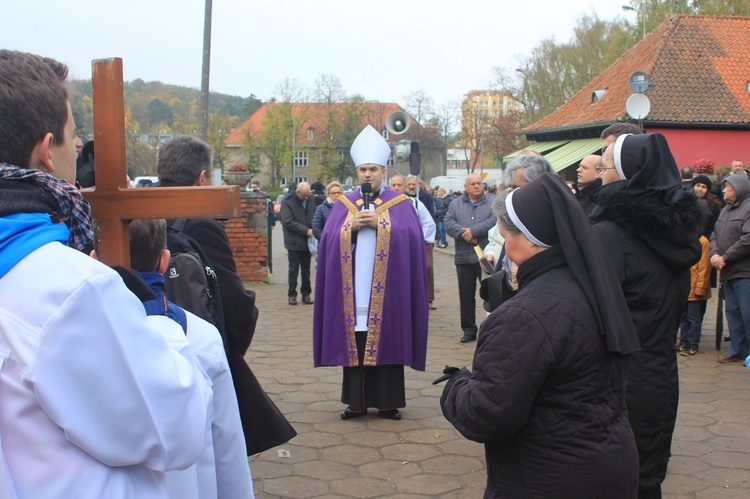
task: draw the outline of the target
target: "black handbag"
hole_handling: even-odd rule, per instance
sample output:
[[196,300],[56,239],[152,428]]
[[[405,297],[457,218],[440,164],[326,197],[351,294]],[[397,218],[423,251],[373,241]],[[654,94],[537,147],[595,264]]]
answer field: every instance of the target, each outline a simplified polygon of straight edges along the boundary
[[504,302],[512,298],[517,292],[510,287],[508,272],[502,267],[481,281],[480,288],[480,296],[484,301],[483,307],[488,312],[492,312]]

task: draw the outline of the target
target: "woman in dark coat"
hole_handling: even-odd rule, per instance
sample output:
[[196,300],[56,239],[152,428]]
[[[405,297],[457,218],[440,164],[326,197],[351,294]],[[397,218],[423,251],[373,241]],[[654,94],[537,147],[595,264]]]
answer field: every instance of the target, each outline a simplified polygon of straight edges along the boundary
[[637,487],[637,457],[634,439],[628,421],[625,398],[629,354],[638,349],[638,342],[628,315],[627,306],[611,265],[570,189],[556,175],[548,173],[509,194],[505,200],[498,196],[493,203],[508,255],[518,266],[519,293],[491,313],[480,328],[472,372],[447,367],[446,373],[452,374],[440,400],[444,416],[468,439],[485,443],[488,479],[485,497],[609,497],[635,498]]
[[675,350],[675,336],[690,288],[690,269],[701,257],[699,234],[706,211],[693,194],[682,190],[678,169],[665,138],[660,133],[621,136],[605,151],[601,173],[604,185],[595,193],[597,207],[592,213],[593,227],[614,267],[628,303],[631,317],[640,341],[641,351],[632,356],[627,401],[630,423],[636,438],[639,456],[639,498],[661,497],[661,482],[665,478],[676,417],[679,387]]

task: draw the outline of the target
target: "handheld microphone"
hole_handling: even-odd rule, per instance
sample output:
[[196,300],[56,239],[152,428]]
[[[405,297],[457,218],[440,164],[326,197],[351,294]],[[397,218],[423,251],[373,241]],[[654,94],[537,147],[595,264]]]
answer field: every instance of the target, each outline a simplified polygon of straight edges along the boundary
[[369,210],[370,200],[370,196],[372,192],[372,187],[370,183],[363,183],[360,189],[363,197],[364,205],[363,210]]

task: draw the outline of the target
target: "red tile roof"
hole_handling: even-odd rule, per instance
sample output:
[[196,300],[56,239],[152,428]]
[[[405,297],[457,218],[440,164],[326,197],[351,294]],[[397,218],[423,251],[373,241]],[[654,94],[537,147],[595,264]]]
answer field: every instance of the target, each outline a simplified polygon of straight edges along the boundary
[[[631,73],[641,70],[650,75],[650,84],[645,94],[650,99],[651,109],[645,121],[663,124],[717,124],[750,125],[750,94],[747,89],[750,78],[750,18],[726,16],[697,16],[679,15],[665,22],[624,54],[557,110],[525,128],[523,132],[532,134],[563,128],[581,128],[587,125],[608,124],[616,120],[631,120],[625,109],[626,100],[633,93],[628,84]],[[592,93],[597,90],[606,90],[606,94],[596,103],[592,104]]]
[[[321,103],[301,103],[294,106],[295,115],[302,120],[299,125],[297,136],[297,144],[301,146],[318,144],[322,141],[329,105]],[[282,104],[276,103],[266,103],[231,132],[225,142],[229,146],[240,146],[244,144],[247,131],[251,132],[253,137],[259,137],[260,132],[268,110]],[[372,125],[376,130],[381,131],[385,129],[384,123],[387,116],[394,111],[404,111],[398,104],[392,103],[366,102],[362,106],[365,111],[359,129],[363,128],[368,124]],[[420,127],[412,117],[411,130],[405,135],[391,135],[387,141],[396,141],[410,138],[413,132]],[[342,112],[347,104],[335,103],[332,108],[335,112]],[[313,140],[308,140],[307,131],[312,128],[313,132]]]

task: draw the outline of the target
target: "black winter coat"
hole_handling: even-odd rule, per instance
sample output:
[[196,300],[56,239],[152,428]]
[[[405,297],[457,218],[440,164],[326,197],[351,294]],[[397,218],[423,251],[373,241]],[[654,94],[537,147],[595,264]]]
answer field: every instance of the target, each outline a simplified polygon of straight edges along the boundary
[[312,229],[313,225],[313,220],[317,205],[311,195],[304,206],[295,191],[283,200],[280,212],[280,218],[283,225],[284,245],[286,250],[297,251],[309,251],[307,231]]
[[521,286],[517,295],[490,314],[480,328],[472,372],[453,376],[444,390],[441,405],[444,415],[466,438],[485,444],[488,479],[485,497],[589,498],[600,497],[635,497],[637,489],[637,457],[634,439],[628,423],[625,397],[628,357],[610,354],[597,327],[595,316],[583,293],[562,259],[549,261],[547,251],[535,256],[520,266],[518,276]]
[[631,426],[635,435],[640,458],[640,473],[639,486],[641,491],[657,491],[666,474],[678,403],[679,384],[675,351],[675,336],[690,289],[690,269],[700,258],[699,228],[706,211],[694,195],[684,198],[676,205],[669,205],[656,196],[632,197],[623,193],[596,198],[597,206],[591,217],[596,223],[593,227],[611,261],[620,281],[641,346],[642,350],[631,355],[631,364],[628,382],[628,409]]
[[239,407],[248,456],[258,453],[286,442],[295,436],[296,432],[276,406],[266,394],[252,372],[244,357],[254,335],[259,312],[255,304],[255,292],[245,289],[243,282],[237,273],[235,262],[229,241],[224,228],[218,221],[211,219],[189,219],[182,231],[199,242],[213,266],[217,276],[224,315],[226,334],[225,348]]

